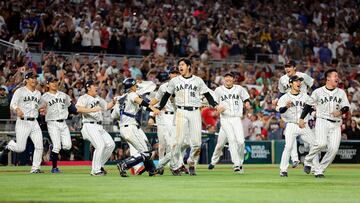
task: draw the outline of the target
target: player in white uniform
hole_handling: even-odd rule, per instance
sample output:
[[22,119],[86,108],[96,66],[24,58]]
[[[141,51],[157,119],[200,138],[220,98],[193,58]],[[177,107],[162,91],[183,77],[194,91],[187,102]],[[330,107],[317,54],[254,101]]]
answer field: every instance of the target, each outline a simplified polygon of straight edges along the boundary
[[115,147],[115,144],[111,136],[104,129],[102,125],[103,118],[102,111],[111,109],[116,103],[116,99],[108,103],[103,99],[97,95],[97,85],[94,81],[90,80],[85,83],[86,90],[86,94],[80,96],[76,104],[77,112],[82,113],[82,121],[83,125],[81,131],[83,139],[87,140],[91,142],[95,149],[93,156],[92,165],[91,176],[102,176],[107,174],[104,168],[105,164],[111,155]]
[[120,119],[119,123],[120,127],[120,136],[124,139],[136,149],[138,153],[118,163],[117,166],[122,177],[128,177],[126,170],[142,162],[144,163],[145,168],[148,172],[150,177],[156,174],[155,170],[155,166],[151,159],[151,154],[152,148],[145,134],[140,127],[138,122],[135,118],[136,114],[140,109],[140,106],[144,106],[148,110],[152,111],[156,114],[160,114],[159,110],[151,106],[147,102],[140,98],[136,92],[137,88],[135,79],[128,78],[123,81],[123,85],[125,92],[125,94],[116,99],[119,101],[119,113]]
[[191,151],[187,162],[189,165],[189,175],[196,175],[195,167],[199,159],[201,147],[201,131],[202,125],[200,110],[201,100],[200,95],[204,95],[208,101],[210,105],[217,108],[217,110],[223,109],[215,101],[209,92],[209,89],[201,78],[193,75],[191,71],[191,60],[182,58],[178,62],[180,75],[170,80],[167,87],[167,91],[162,98],[160,102],[159,109],[161,109],[166,105],[167,101],[172,94],[175,94],[175,104],[177,108],[175,118],[176,133],[175,144],[172,149],[173,157],[175,160],[176,165],[173,169],[173,175],[180,175],[181,162],[179,161],[182,157],[181,149],[184,144],[184,140],[188,137],[190,142]]
[[[243,167],[244,157],[245,141],[243,128],[241,118],[243,115],[243,110],[244,104],[247,109],[250,109],[249,95],[246,89],[239,85],[234,85],[234,81],[235,75],[231,72],[225,74],[225,84],[216,88],[215,93],[217,102],[223,107],[224,107],[224,111],[220,112],[220,120],[221,126],[217,144],[216,149],[222,149],[224,145],[223,145],[226,139],[229,144],[229,148],[232,161],[233,162],[234,172],[240,173],[244,173]],[[221,150],[215,150],[213,156],[212,161],[209,165],[208,169],[213,169],[218,160],[221,155]]]
[[2,156],[6,156],[9,150],[19,153],[24,151],[26,147],[26,143],[29,136],[34,144],[33,162],[31,172],[29,173],[44,173],[40,169],[40,165],[42,160],[43,146],[43,139],[41,130],[37,120],[39,113],[40,102],[41,94],[36,88],[37,80],[37,75],[31,72],[30,72],[25,75],[25,79],[26,85],[16,90],[12,98],[10,105],[11,109],[16,112],[17,118],[15,128],[16,138],[16,142],[12,139],[5,148],[4,152]]
[[314,165],[315,177],[318,178],[325,178],[324,173],[327,167],[331,164],[337,153],[341,139],[341,133],[342,115],[348,112],[350,108],[350,105],[345,91],[337,87],[339,79],[336,69],[331,69],[325,72],[326,84],[323,86],[313,91],[310,101],[305,107],[299,121],[299,125],[302,129],[305,125],[304,117],[309,113],[312,105],[316,108],[315,136],[316,138],[314,147],[310,151],[304,162],[304,171],[309,174],[311,170],[310,164],[316,155],[322,150],[326,149],[326,153],[321,161],[319,165]]
[[[296,75],[290,77],[289,82],[291,87],[291,91],[281,96],[277,104],[276,110],[281,113],[281,117],[286,123],[286,127],[284,132],[285,138],[285,146],[282,155],[280,166],[280,177],[288,177],[288,171],[287,171],[289,164],[290,154],[294,146],[294,142],[297,136],[301,136],[302,140],[309,144],[312,146],[315,140],[314,135],[310,127],[306,124],[305,128],[299,128],[298,123],[299,118],[306,103],[310,97],[305,93],[301,92],[300,88],[303,78]],[[308,120],[308,116],[305,119],[306,122]]]
[[[290,77],[295,76],[295,75],[301,78],[303,78],[303,81],[301,85],[301,89],[300,89],[302,93],[307,94],[308,88],[311,88],[313,85],[314,79],[312,78],[308,75],[304,73],[296,71],[296,62],[292,60],[291,60],[284,66],[285,72],[286,74],[281,77],[280,78],[278,84],[278,89],[280,93],[280,96],[290,91],[291,89],[289,82]],[[298,140],[294,139],[294,144],[291,153],[291,157],[293,165],[293,169],[294,168],[298,166],[300,162],[298,157],[297,146],[297,141]],[[275,100],[276,104],[277,100]]]
[[69,128],[66,124],[65,120],[67,119],[69,113],[68,108],[71,104],[71,98],[66,94],[58,90],[59,86],[59,81],[57,78],[49,77],[47,80],[49,91],[42,95],[41,100],[41,106],[45,106],[46,111],[45,120],[47,123],[48,132],[52,142],[52,150],[50,155],[52,162],[52,166],[51,173],[59,173],[60,171],[57,166],[58,157],[61,149],[70,150],[72,145]]
[[[168,100],[164,108],[161,112],[156,118],[150,117],[149,121],[150,125],[154,123],[154,119],[156,120],[157,128],[157,132],[159,147],[158,152],[159,150],[159,164],[157,170],[157,174],[163,175],[164,171],[164,168],[166,164],[170,162],[170,168],[173,168],[175,165],[174,160],[171,156],[171,149],[175,142],[175,108],[174,103]],[[161,99],[167,90],[168,81],[161,84],[154,98],[150,101],[150,105],[154,105],[158,103]],[[177,68],[173,67],[169,71],[168,77],[170,80],[175,77],[178,76],[178,72]],[[182,162],[182,169],[185,173],[188,172]],[[183,162],[182,158],[177,161]]]

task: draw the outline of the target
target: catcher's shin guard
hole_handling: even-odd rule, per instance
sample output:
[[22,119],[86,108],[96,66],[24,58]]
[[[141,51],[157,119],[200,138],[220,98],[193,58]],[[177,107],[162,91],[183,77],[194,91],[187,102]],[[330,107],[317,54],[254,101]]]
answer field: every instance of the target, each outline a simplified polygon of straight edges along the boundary
[[[149,158],[145,155],[147,154],[141,153],[139,153],[135,155],[128,158],[123,161],[123,163],[125,166],[126,170],[127,170],[140,163],[143,162]],[[145,167],[147,166],[144,163]]]

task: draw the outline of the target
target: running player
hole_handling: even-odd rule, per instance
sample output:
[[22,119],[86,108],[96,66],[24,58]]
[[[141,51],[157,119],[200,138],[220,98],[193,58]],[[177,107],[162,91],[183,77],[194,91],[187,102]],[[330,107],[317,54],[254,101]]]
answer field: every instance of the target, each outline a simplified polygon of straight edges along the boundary
[[331,164],[337,153],[341,139],[341,131],[342,115],[347,113],[350,109],[350,105],[344,90],[338,88],[339,77],[336,69],[331,69],[325,72],[326,83],[323,87],[318,88],[312,93],[310,101],[305,107],[301,115],[299,122],[300,129],[305,127],[305,121],[304,119],[314,105],[316,109],[315,138],[316,138],[314,147],[310,151],[304,162],[304,170],[308,175],[311,170],[311,165],[312,161],[320,151],[326,149],[326,153],[319,165],[314,165],[314,174],[316,178],[325,178],[324,173],[327,167]]
[[104,168],[105,164],[111,155],[115,147],[115,144],[112,138],[104,129],[102,125],[103,118],[102,111],[111,109],[116,103],[116,99],[108,103],[97,95],[97,85],[94,81],[90,80],[85,83],[86,90],[86,94],[80,96],[77,102],[76,107],[78,112],[82,114],[82,121],[83,125],[81,131],[83,139],[87,140],[91,142],[95,149],[93,156],[91,175],[94,176],[103,176],[107,174]]

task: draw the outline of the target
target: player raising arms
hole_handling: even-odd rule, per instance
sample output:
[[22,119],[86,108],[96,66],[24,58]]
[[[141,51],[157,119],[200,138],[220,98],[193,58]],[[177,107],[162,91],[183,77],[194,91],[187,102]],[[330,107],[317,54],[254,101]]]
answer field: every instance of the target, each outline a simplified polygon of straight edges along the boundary
[[142,162],[144,163],[145,168],[148,172],[150,177],[156,174],[154,162],[150,159],[152,150],[149,142],[144,132],[143,132],[135,118],[136,114],[139,110],[141,106],[145,107],[149,110],[154,112],[157,116],[160,112],[159,110],[151,106],[147,102],[140,98],[136,92],[137,88],[136,82],[133,78],[128,78],[123,81],[123,86],[126,93],[118,98],[119,106],[119,113],[120,119],[119,123],[120,127],[120,134],[122,138],[123,138],[136,149],[138,153],[118,163],[117,166],[122,177],[128,177],[126,170]]
[[59,173],[60,171],[57,166],[58,157],[61,149],[67,150],[71,149],[72,144],[69,129],[65,121],[67,118],[69,113],[68,108],[71,104],[71,98],[66,94],[58,90],[59,88],[59,80],[53,77],[49,77],[46,81],[49,89],[49,91],[42,95],[41,100],[41,105],[44,105],[46,110],[44,111],[46,112],[45,119],[47,123],[48,132],[52,142],[52,150],[50,155],[52,162],[52,173]]
[[[287,177],[288,173],[287,171],[289,164],[290,154],[294,146],[294,140],[296,140],[296,137],[299,136],[312,147],[314,143],[314,135],[310,127],[306,124],[305,128],[299,128],[298,124],[298,120],[306,103],[310,97],[306,94],[300,91],[301,84],[304,79],[295,75],[290,77],[289,82],[291,87],[291,91],[281,96],[277,104],[276,110],[281,113],[282,118],[286,123],[286,127],[284,132],[285,138],[285,146],[282,155],[280,166],[280,177]],[[308,116],[305,119],[306,122],[308,120]]]
[[83,125],[81,131],[83,138],[91,142],[95,149],[93,156],[92,165],[91,176],[103,176],[107,174],[104,168],[105,164],[111,155],[115,147],[115,144],[111,136],[104,129],[102,125],[103,118],[102,111],[111,109],[115,105],[116,101],[115,99],[108,103],[103,99],[97,95],[97,85],[94,81],[90,80],[85,83],[86,90],[86,94],[80,96],[77,102],[76,107],[78,112],[82,114],[82,121]]
[[167,101],[171,95],[175,94],[175,105],[177,106],[175,122],[176,128],[176,132],[175,143],[172,148],[173,157],[175,162],[175,166],[173,169],[173,175],[180,175],[182,165],[180,159],[182,158],[181,153],[182,146],[184,145],[184,141],[188,136],[190,143],[191,150],[187,162],[189,165],[189,175],[196,175],[195,167],[199,159],[201,148],[201,132],[202,124],[200,111],[201,99],[200,95],[204,95],[211,106],[216,107],[219,112],[223,110],[214,99],[209,92],[209,89],[201,78],[193,75],[191,71],[191,60],[183,58],[178,61],[179,71],[181,75],[170,80],[165,93],[160,102],[159,109],[161,109],[166,105]]
[[[234,85],[235,78],[234,73],[230,72],[225,74],[225,84],[215,89],[215,93],[217,101],[220,105],[224,107],[224,111],[220,112],[220,119],[221,127],[216,148],[218,149],[222,149],[225,140],[227,140],[229,144],[229,148],[231,156],[232,161],[234,165],[234,172],[240,173],[244,172],[243,168],[244,156],[245,141],[243,128],[241,118],[243,115],[243,110],[244,104],[247,109],[250,109],[249,95],[246,89],[239,85]],[[210,166],[209,164],[209,169],[213,169],[215,165],[218,161],[222,152],[219,150],[214,152]]]
[[300,129],[305,127],[305,123],[304,119],[311,110],[312,106],[315,106],[316,110],[315,136],[316,138],[314,146],[310,151],[304,162],[304,171],[309,174],[311,170],[311,163],[315,156],[322,150],[326,149],[326,153],[321,161],[319,165],[314,165],[315,177],[318,178],[325,178],[324,173],[327,167],[331,164],[337,153],[341,139],[341,131],[342,115],[348,112],[350,108],[350,105],[344,90],[338,88],[339,77],[336,69],[329,69],[325,74],[326,84],[323,86],[313,91],[310,101],[305,107],[301,115],[299,122]]
[[36,89],[37,79],[37,75],[31,72],[25,74],[25,81],[26,85],[16,90],[12,98],[10,105],[11,109],[16,112],[17,118],[15,127],[16,139],[16,143],[14,140],[10,140],[3,153],[2,156],[6,156],[9,150],[19,153],[24,151],[26,147],[26,143],[29,136],[34,144],[33,162],[32,167],[30,173],[44,173],[40,169],[40,165],[42,160],[43,146],[43,139],[41,130],[39,125],[37,119],[39,112],[41,93]]

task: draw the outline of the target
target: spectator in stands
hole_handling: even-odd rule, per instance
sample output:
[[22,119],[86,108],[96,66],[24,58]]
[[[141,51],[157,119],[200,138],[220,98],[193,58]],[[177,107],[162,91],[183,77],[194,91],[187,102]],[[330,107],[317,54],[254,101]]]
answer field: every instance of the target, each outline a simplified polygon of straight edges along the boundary
[[6,93],[6,89],[4,87],[0,86],[0,119],[10,119],[10,99],[8,93]]
[[360,130],[355,120],[351,120],[350,125],[351,126],[346,126],[346,127],[343,133],[345,133],[346,134],[347,140],[360,140]]

